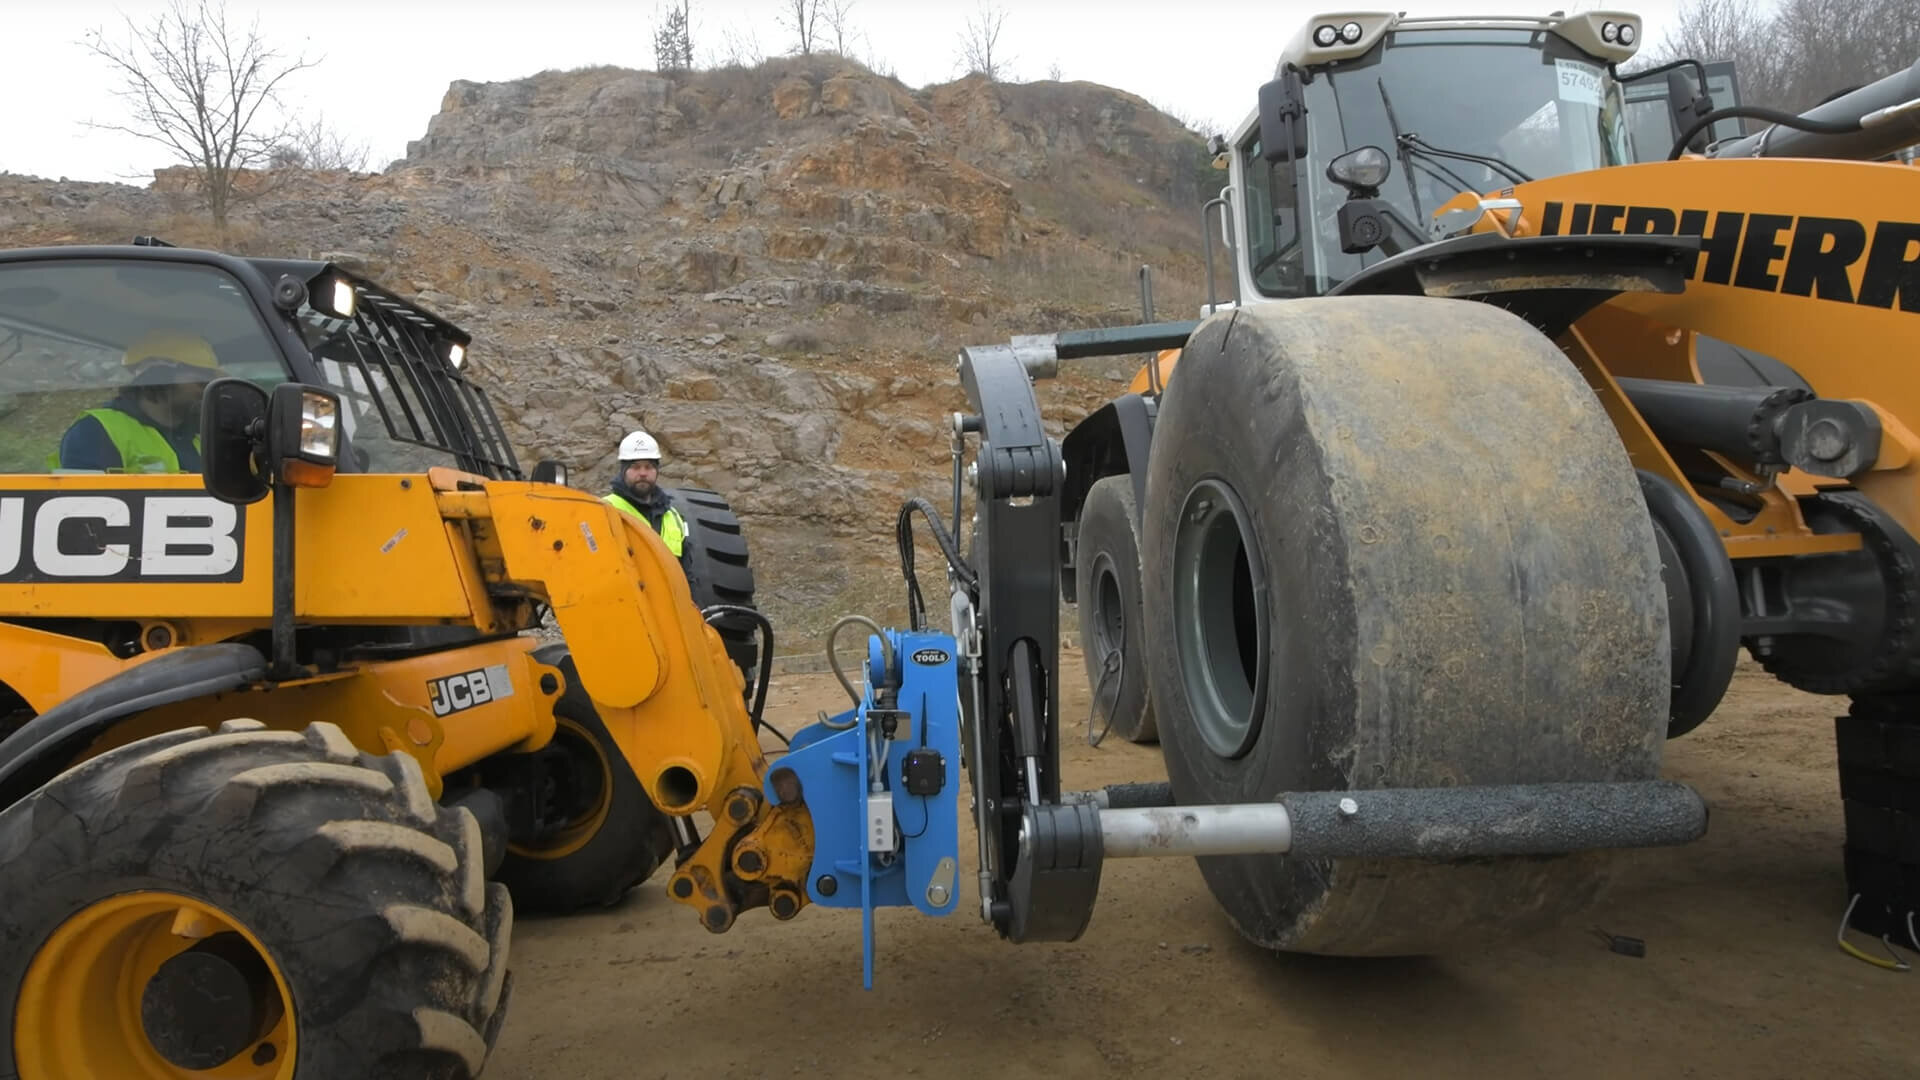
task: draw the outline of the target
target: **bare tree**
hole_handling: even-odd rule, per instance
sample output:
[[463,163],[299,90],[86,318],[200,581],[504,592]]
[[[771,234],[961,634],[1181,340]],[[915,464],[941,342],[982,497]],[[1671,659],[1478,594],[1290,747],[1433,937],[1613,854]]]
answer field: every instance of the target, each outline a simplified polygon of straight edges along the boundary
[[724,67],[756,67],[765,61],[765,53],[751,25],[744,30],[730,25],[721,30],[721,43],[719,47],[710,51],[708,66],[717,68]]
[[983,1],[977,15],[968,19],[966,32],[962,38],[962,62],[968,74],[980,73],[990,81],[998,81],[1005,72],[1007,60],[999,50],[999,39],[1007,12],[996,5],[991,5]]
[[84,44],[114,70],[122,85],[114,92],[129,103],[132,115],[128,123],[91,125],[130,134],[165,146],[191,169],[216,226],[224,230],[240,173],[270,163],[275,149],[287,141],[283,129],[268,127],[273,115],[261,113],[265,106],[278,104],[276,91],[287,76],[316,64],[301,58],[286,60],[258,36],[257,23],[242,34],[230,32],[222,0],[172,0],[170,7],[143,30],[127,18],[128,39],[124,47],[109,43],[103,29],[92,30]]
[[780,25],[796,36],[798,55],[809,56],[818,45],[817,31],[822,12],[822,0],[783,0],[778,19]]
[[[1798,113],[1811,108],[1837,93],[1880,79],[1911,64],[1920,52],[1920,21],[1911,16],[1911,0],[1682,0],[1674,30],[1647,55],[1655,64],[1678,58],[1734,62],[1743,103]],[[1749,131],[1761,122],[1746,121]]]
[[680,0],[679,4],[669,9],[656,27],[654,34],[656,70],[662,72],[692,70],[694,63],[691,36],[691,0]]
[[825,5],[821,11],[821,16],[833,38],[833,51],[840,56],[848,56],[851,39],[851,24],[849,16],[852,9],[855,5],[855,0],[824,0]]
[[317,116],[308,121],[291,125],[280,144],[272,152],[270,160],[274,166],[301,168],[318,171],[364,171],[370,150],[364,142],[351,143],[322,117]]

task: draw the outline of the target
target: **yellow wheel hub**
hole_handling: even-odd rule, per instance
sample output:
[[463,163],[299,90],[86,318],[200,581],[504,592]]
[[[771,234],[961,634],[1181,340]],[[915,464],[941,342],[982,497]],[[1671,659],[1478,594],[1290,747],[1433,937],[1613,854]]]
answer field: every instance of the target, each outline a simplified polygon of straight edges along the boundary
[[27,969],[15,1018],[14,1050],[22,1080],[77,1080],[86,1076],[122,1080],[281,1080],[294,1076],[295,1027],[288,984],[259,941],[235,919],[203,901],[172,893],[143,891],[107,897],[77,912],[57,928]]
[[612,802],[613,776],[612,768],[600,746],[584,727],[569,719],[557,719],[555,741],[564,739],[584,750],[597,763],[600,775],[599,791],[590,807],[572,820],[539,847],[510,843],[509,850],[524,857],[549,860],[559,859],[580,850],[596,835],[608,817]]

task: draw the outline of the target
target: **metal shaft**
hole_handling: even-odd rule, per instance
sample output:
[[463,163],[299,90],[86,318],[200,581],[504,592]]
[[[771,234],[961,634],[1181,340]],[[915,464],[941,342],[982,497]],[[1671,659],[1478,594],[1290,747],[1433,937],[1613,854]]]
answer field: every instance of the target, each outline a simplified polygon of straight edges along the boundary
[[1690,787],[1665,780],[1617,783],[1571,783],[1287,794],[1272,803],[1171,807],[1100,808],[1097,813],[1106,858],[1176,855],[1294,854],[1304,857],[1422,857],[1445,858],[1548,855],[1580,850],[1680,845],[1698,838],[1706,831],[1707,807]]
[[1292,821],[1285,807],[1278,804],[1232,804],[1228,805],[1176,807],[1142,807],[1098,810],[1104,857],[1113,858],[1177,855],[1193,856],[1288,852],[1292,843]]

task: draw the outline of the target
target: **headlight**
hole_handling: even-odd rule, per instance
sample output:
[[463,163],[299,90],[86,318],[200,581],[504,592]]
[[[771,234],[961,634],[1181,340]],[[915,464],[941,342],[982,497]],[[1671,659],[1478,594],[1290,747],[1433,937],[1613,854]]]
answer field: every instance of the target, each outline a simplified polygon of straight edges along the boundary
[[337,409],[335,400],[319,394],[307,393],[302,396],[301,424],[299,446],[301,455],[337,459],[338,445]]
[[1375,146],[1363,146],[1334,158],[1329,164],[1327,171],[1329,178],[1349,189],[1377,189],[1390,175],[1391,161],[1385,151]]
[[1362,35],[1362,27],[1356,22],[1349,22],[1342,27],[1340,32],[1342,41],[1348,44],[1358,43]]
[[1330,25],[1324,25],[1315,29],[1314,40],[1316,44],[1322,47],[1329,47],[1336,43],[1339,34],[1336,28]]
[[463,346],[457,343],[450,345],[448,356],[449,361],[456,370],[461,367],[465,358],[465,351]]
[[332,313],[342,318],[352,318],[356,305],[356,294],[351,284],[345,280],[337,279],[332,283],[331,298]]

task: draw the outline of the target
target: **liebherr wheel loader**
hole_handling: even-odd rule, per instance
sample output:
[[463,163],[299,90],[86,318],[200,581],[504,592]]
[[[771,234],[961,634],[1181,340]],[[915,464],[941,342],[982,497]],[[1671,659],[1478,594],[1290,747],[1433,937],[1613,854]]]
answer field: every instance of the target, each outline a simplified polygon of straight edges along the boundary
[[[1648,769],[1659,755],[1638,736],[1682,737],[1715,712],[1743,649],[1787,685],[1852,699],[1835,732],[1847,831],[1845,905],[1854,927],[1919,951],[1920,849],[1914,843],[1920,755],[1920,499],[1914,453],[1920,385],[1901,364],[1920,334],[1920,63],[1798,115],[1740,106],[1725,68],[1687,60],[1623,74],[1642,33],[1634,14],[1603,11],[1535,18],[1409,18],[1386,12],[1329,12],[1306,20],[1242,124],[1213,146],[1230,182],[1214,202],[1232,268],[1232,300],[1211,297],[1201,320],[1017,338],[1013,347],[1040,373],[1073,356],[1157,351],[1123,394],[1063,438],[1063,598],[1076,603],[1096,709],[1117,736],[1161,745],[1180,801],[1243,799],[1308,785],[1461,781],[1483,769],[1541,769],[1527,727],[1546,721],[1596,755],[1586,767]],[[1421,865],[1282,864],[1239,856],[1201,861],[1216,896],[1251,936],[1281,946],[1322,944],[1354,918],[1371,941],[1380,925],[1417,926],[1428,904],[1486,899],[1463,874],[1442,885]],[[1513,698],[1498,708],[1458,684],[1488,678]],[[1658,682],[1659,722],[1650,721],[1639,671]],[[1464,551],[1491,560],[1468,579]]]

